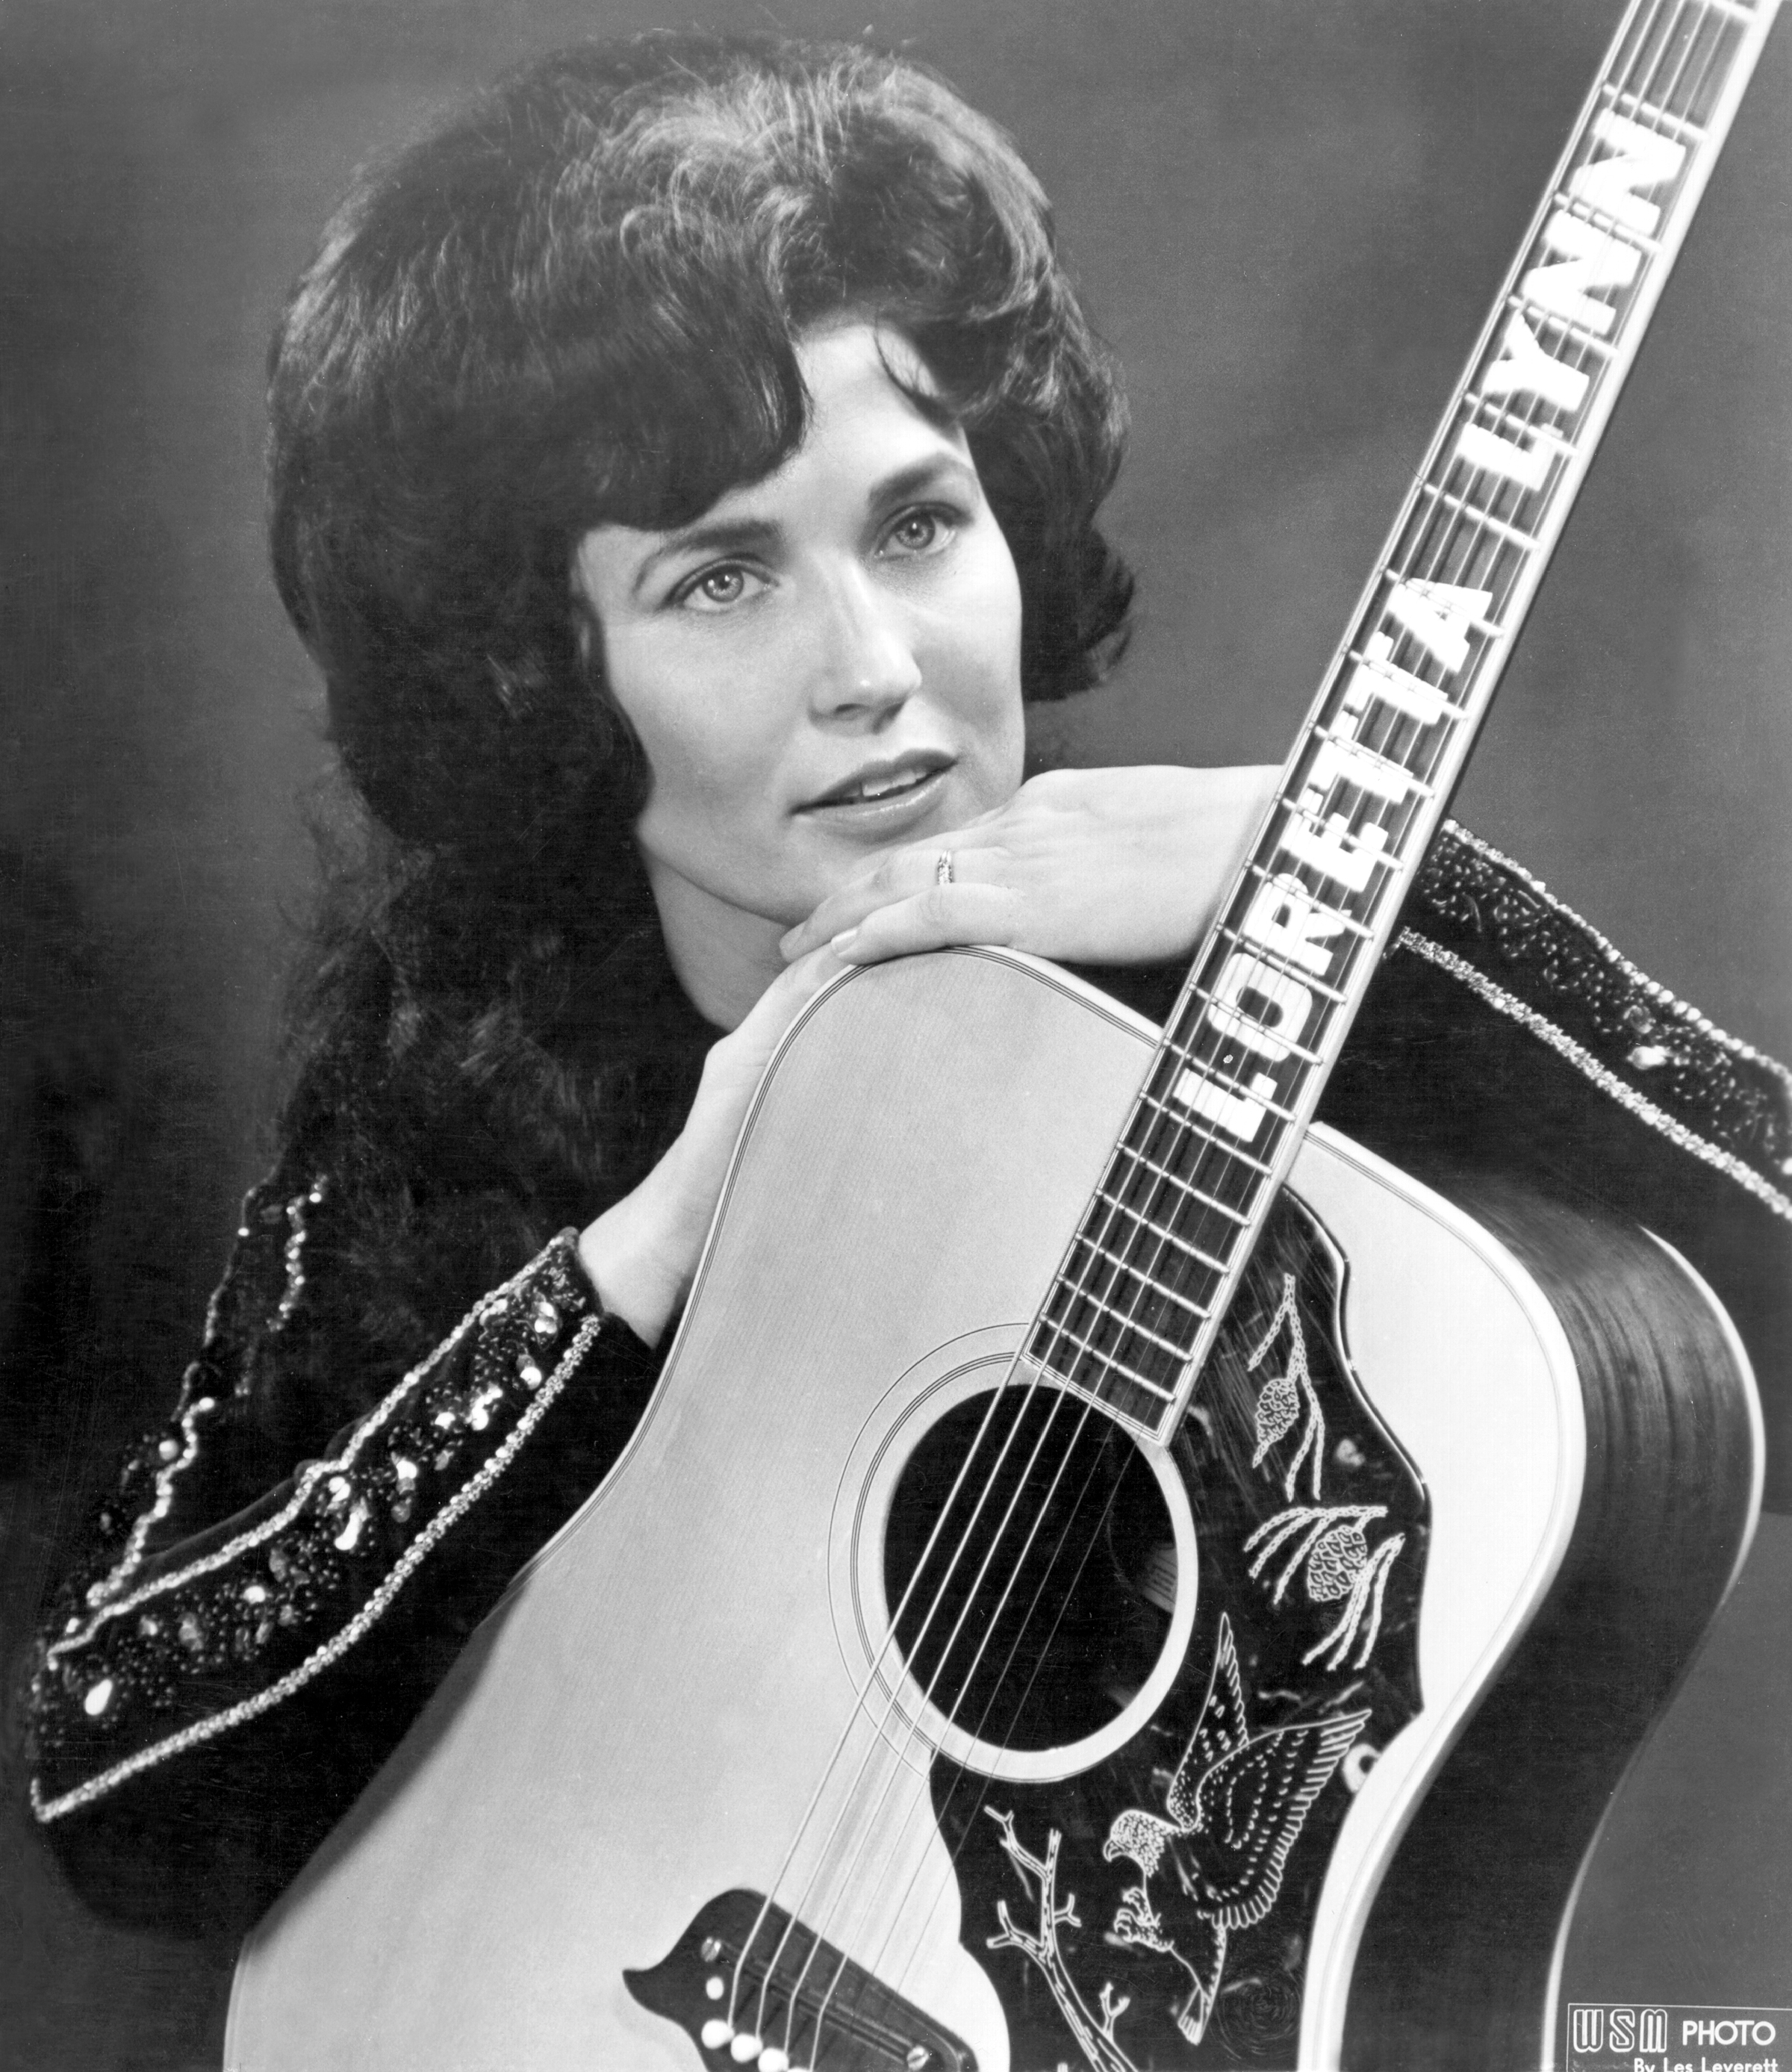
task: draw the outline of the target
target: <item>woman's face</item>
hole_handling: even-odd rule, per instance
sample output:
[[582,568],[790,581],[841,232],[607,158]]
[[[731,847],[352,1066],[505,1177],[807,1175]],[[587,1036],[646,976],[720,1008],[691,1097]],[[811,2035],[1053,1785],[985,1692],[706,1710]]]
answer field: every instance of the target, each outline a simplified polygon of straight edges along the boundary
[[853,322],[812,333],[798,354],[814,409],[804,443],[773,475],[727,492],[693,523],[666,533],[602,525],[580,543],[575,577],[599,618],[609,684],[645,746],[652,787],[636,831],[671,944],[775,934],[799,921],[878,849],[949,831],[1008,800],[1020,783],[1023,750],[1018,577],[960,432],[931,421],[891,379],[885,362],[925,393],[927,375],[914,351],[896,333]]

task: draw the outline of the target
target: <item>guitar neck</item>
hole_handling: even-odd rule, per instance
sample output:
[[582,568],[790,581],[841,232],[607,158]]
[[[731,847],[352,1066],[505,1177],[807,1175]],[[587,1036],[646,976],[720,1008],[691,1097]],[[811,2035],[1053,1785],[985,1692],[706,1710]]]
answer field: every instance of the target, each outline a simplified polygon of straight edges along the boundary
[[1633,0],[1282,773],[1276,797],[1179,997],[1129,1118],[1027,1340],[1027,1361],[1159,1441],[1174,1430],[1469,750],[1759,54],[1778,0]]

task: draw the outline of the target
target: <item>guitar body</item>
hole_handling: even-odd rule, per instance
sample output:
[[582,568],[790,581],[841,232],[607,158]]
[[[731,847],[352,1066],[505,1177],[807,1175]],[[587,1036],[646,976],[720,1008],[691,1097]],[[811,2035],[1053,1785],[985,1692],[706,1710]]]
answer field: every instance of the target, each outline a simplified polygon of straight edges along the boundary
[[[1753,1516],[1752,1388],[1732,1336],[1688,1272],[1648,1240],[1505,1198],[1479,1223],[1332,1133],[1311,1133],[1194,1408],[1167,1448],[1136,1439],[1065,1391],[1029,1395],[1083,1433],[1075,1471],[1100,1499],[1057,1651],[934,1704],[890,1641],[964,1433],[980,1430],[1120,1125],[1155,1038],[1143,1022],[1047,965],[980,951],[873,967],[831,988],[785,1041],[745,1132],[688,1310],[655,1399],[621,1463],[485,1623],[393,1761],[244,1951],[225,2059],[234,2072],[466,2072],[969,2066],[989,2072],[1234,2065],[1508,2068],[1543,2061],[1556,1937],[1580,1862],[1618,1778],[1729,1581]],[[1041,1702],[1009,1731],[990,1706],[1023,1683]]]

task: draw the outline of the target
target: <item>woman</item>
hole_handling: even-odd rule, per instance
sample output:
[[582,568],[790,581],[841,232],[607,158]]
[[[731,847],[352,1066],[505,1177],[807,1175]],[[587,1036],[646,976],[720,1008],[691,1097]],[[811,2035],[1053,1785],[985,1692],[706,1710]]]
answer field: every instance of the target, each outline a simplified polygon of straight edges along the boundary
[[[600,1480],[647,1398],[752,1087],[791,1017],[844,963],[988,939],[1096,967],[1130,967],[1139,1004],[1163,1003],[1264,804],[1263,772],[1103,771],[1021,782],[1024,704],[1087,687],[1119,656],[1131,586],[1095,521],[1120,459],[1120,395],[1054,255],[1042,196],[1005,139],[924,72],[859,51],[658,37],[576,50],[534,68],[364,184],[339,216],[282,318],[272,359],[273,557],[284,602],[326,676],[336,745],[376,826],[375,889],[339,915],[277,1171],[249,1197],[236,1253],[172,1420],[133,1455],[46,1630],[32,1699],[35,1811],[73,1873],[129,1911],[216,1929],[249,1919],[310,1852],[398,1740],[509,1577]],[[1666,1001],[1530,882],[1466,839],[1441,844],[1410,918],[1416,952],[1391,961],[1331,1090],[1331,1117],[1408,1162],[1436,1166],[1498,1137],[1509,1161],[1619,1205],[1692,1252],[1765,1346],[1788,1123],[1785,1077]]]

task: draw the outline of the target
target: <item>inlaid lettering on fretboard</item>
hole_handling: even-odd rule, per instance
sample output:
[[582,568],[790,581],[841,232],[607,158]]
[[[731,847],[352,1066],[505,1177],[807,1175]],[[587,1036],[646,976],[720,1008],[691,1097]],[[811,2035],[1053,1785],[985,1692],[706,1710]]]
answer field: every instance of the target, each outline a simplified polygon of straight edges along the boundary
[[1027,1342],[1028,1359],[1160,1438],[1173,1429],[1454,784],[1753,68],[1778,0],[1637,0],[1626,17],[1286,767],[1275,804],[1171,1014],[1148,1077]]

